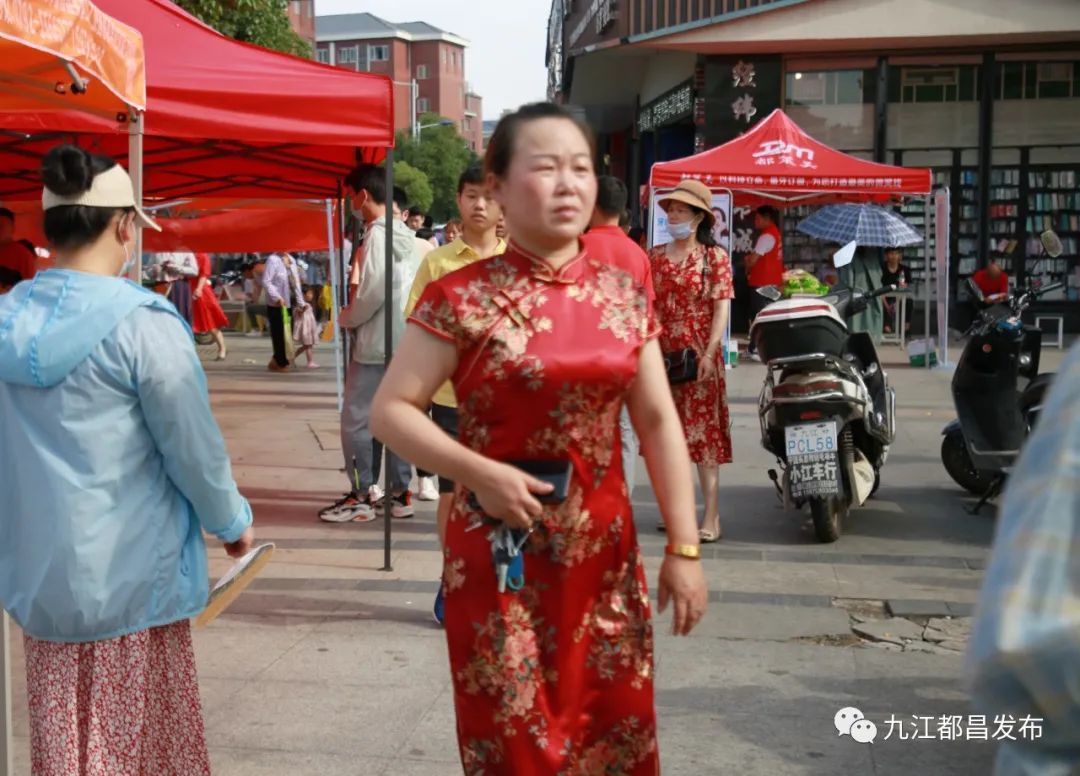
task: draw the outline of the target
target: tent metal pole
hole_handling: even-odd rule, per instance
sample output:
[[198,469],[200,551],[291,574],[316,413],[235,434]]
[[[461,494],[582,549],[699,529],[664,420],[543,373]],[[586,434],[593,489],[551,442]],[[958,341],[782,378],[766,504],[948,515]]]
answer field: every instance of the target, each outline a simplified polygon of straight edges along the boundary
[[13,763],[12,732],[12,708],[10,670],[11,663],[10,654],[10,624],[9,617],[5,611],[0,610],[0,776],[15,776]]
[[[394,341],[393,335],[397,314],[393,292],[394,280],[393,245],[393,192],[394,186],[392,149],[387,149],[385,164],[385,218],[386,222],[385,245],[385,298],[384,303],[385,345],[385,364],[388,369],[392,358]],[[391,559],[392,527],[392,510],[389,503],[392,495],[387,486],[384,513],[384,565],[381,570],[389,572],[393,571]],[[383,449],[383,471],[389,486],[390,470],[390,448],[384,444]]]
[[[931,308],[933,286],[936,282],[934,277],[936,273],[933,262],[934,257],[930,249],[930,233],[931,219],[933,212],[932,195],[928,195],[924,200],[924,259],[926,270],[926,289],[925,293],[926,305],[924,316],[927,345],[925,357],[925,364],[927,369],[931,368],[930,348]],[[941,331],[938,336],[940,346]]]
[[[132,182],[135,202],[141,207],[143,203],[144,182],[143,169],[143,149],[144,145],[143,124],[143,115],[137,111],[132,110],[129,116],[129,141],[128,172]],[[129,274],[130,279],[141,285],[143,276],[143,238],[142,229],[136,229],[136,238],[133,274]]]
[[336,249],[333,200],[327,199],[325,203],[326,209],[329,266],[332,294],[334,304],[330,312],[330,321],[333,331],[333,335],[335,358],[335,374],[339,414],[343,408],[343,358],[340,328],[337,324],[337,303],[340,284],[339,273],[342,268],[337,259]]

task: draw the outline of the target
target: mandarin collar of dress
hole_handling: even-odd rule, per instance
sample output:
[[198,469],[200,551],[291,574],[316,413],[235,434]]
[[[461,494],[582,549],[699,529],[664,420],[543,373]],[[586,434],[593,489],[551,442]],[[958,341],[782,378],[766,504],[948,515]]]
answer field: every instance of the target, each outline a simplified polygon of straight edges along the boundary
[[557,270],[553,268],[546,258],[525,249],[511,239],[508,250],[528,262],[531,274],[533,278],[542,282],[567,285],[574,285],[583,277],[585,264],[584,260],[586,252],[579,240],[579,252],[573,257],[568,260]]

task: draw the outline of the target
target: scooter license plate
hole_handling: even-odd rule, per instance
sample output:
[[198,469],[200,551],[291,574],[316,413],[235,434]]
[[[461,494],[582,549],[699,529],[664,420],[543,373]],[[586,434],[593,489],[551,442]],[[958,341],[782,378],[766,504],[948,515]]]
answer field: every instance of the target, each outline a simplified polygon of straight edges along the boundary
[[828,453],[834,453],[838,450],[837,439],[837,425],[835,421],[827,421],[786,427],[785,432],[787,457]]
[[837,424],[833,421],[789,427],[785,429],[788,482],[791,498],[799,500],[811,497],[821,497],[834,495],[840,492],[839,461],[837,438]]

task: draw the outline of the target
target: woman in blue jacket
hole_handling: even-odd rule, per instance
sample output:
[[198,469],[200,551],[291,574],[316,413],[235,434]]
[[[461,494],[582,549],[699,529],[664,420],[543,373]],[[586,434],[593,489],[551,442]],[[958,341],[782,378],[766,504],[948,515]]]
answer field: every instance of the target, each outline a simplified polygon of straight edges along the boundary
[[251,507],[237,490],[221,435],[210,410],[205,379],[185,323],[167,301],[120,277],[131,263],[137,227],[159,228],[136,205],[128,173],[111,160],[68,145],[49,151],[42,165],[44,226],[56,264],[0,298],[0,569],[0,602],[24,631],[34,776],[126,776],[210,774],[188,619],[206,606],[208,573],[203,530],[219,538],[230,556],[244,555],[253,542]]

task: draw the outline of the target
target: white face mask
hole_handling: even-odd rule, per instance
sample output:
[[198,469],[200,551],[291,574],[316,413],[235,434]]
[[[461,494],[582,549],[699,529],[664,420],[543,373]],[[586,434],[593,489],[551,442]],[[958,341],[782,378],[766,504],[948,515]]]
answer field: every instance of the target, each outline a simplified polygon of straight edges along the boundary
[[675,223],[668,222],[668,231],[674,240],[684,240],[689,239],[694,232],[694,228],[691,222]]

